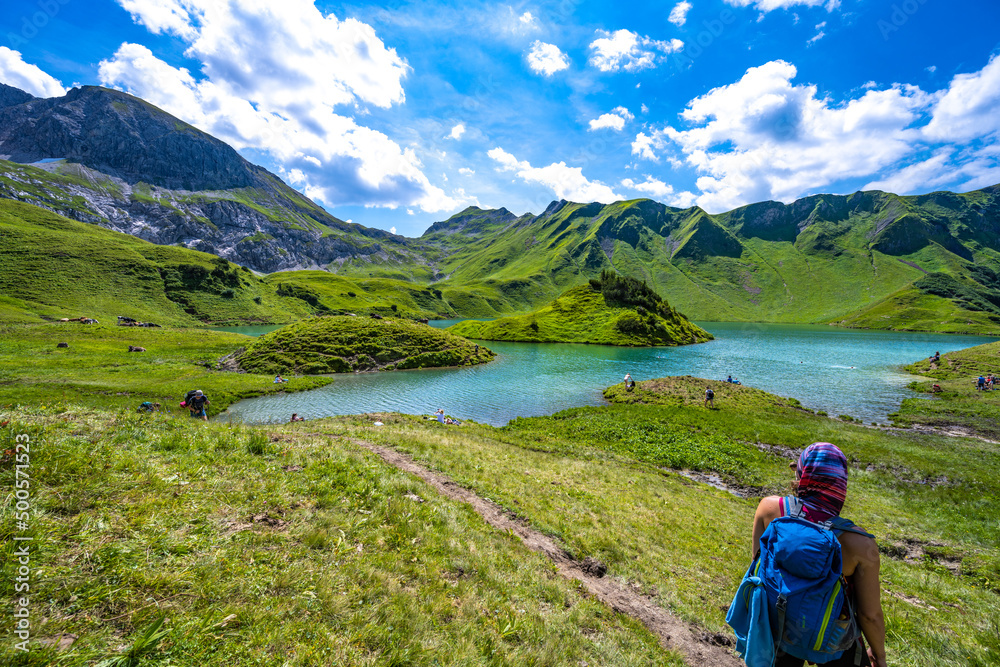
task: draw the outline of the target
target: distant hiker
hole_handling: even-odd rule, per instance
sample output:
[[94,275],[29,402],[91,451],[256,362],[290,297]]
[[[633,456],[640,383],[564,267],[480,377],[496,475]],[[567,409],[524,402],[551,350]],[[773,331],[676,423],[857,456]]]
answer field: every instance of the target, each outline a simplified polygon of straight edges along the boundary
[[128,351],[131,352],[144,352],[147,350],[143,347],[130,345]]
[[200,418],[205,421],[208,421],[206,407],[210,402],[205,394],[200,390],[194,390],[193,394],[186,398],[186,407],[189,409],[191,418]]
[[298,417],[297,413],[293,413],[290,419],[290,423],[305,421],[304,418]]
[[629,372],[624,377],[624,383],[627,391],[631,392],[635,386],[635,382]]
[[976,382],[977,390],[984,391],[986,384],[986,378],[981,374]]
[[704,406],[714,408],[714,391],[710,387],[706,387],[705,393]]
[[[831,667],[867,666],[886,667],[884,618],[880,598],[879,553],[875,538],[839,515],[846,497],[848,470],[846,456],[831,443],[813,443],[801,454],[796,465],[796,495],[787,497],[769,496],[761,500],[755,514],[752,532],[752,562],[727,614],[727,621],[737,633],[737,651],[750,666],[803,667],[806,660]],[[867,652],[860,636],[868,640]]]
[[940,393],[942,390],[940,384],[933,384],[931,388],[931,392],[934,393]]
[[931,362],[937,363],[940,359],[940,352],[936,351],[934,355],[930,358]]
[[137,411],[141,413],[151,413],[158,412],[162,404],[145,401],[147,402],[143,402],[138,406]]

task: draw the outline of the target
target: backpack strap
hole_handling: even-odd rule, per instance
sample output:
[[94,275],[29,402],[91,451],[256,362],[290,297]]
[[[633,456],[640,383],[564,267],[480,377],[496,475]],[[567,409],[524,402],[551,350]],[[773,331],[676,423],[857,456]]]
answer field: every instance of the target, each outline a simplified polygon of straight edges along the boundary
[[[858,534],[874,539],[875,536],[859,528],[851,521],[840,516],[836,516],[824,522],[811,522],[823,528],[834,532],[838,535],[844,532],[850,532]],[[789,516],[808,520],[804,515],[804,502],[797,497],[793,496],[783,498],[786,515]]]

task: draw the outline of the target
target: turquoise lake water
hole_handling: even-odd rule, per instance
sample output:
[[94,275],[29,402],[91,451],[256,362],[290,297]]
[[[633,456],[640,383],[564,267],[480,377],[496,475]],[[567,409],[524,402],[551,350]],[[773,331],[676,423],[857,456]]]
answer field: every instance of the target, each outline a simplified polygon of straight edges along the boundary
[[[377,373],[336,375],[333,384],[313,391],[265,396],[238,402],[220,417],[251,422],[285,422],[294,411],[307,419],[339,415],[389,411],[427,415],[440,408],[453,417],[501,426],[517,416],[547,415],[570,407],[603,404],[602,390],[630,373],[638,381],[671,375],[690,375],[723,381],[730,374],[744,384],[784,396],[795,397],[808,407],[835,415],[847,414],[871,422],[885,422],[887,415],[897,409],[902,399],[916,395],[905,387],[914,378],[902,372],[900,366],[933,355],[997,340],[983,337],[865,331],[813,325],[698,322],[717,338],[709,343],[671,348],[625,348],[577,344],[538,344],[482,342],[499,354],[495,361],[473,368],[412,370]],[[278,327],[235,327],[227,330],[259,335]],[[455,321],[438,321],[432,324],[444,328]]]

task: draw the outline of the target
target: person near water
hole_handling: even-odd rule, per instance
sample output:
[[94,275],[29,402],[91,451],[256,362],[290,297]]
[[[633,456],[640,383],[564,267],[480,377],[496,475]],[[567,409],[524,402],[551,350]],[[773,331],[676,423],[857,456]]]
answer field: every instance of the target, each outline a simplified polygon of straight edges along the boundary
[[714,408],[714,391],[710,387],[706,387],[705,393],[704,406]]
[[305,421],[304,418],[298,417],[297,413],[293,413],[290,419],[290,423]]
[[634,388],[635,382],[632,377],[630,373],[626,373],[624,377],[624,383],[627,390],[630,391]]
[[734,381],[732,375],[729,375],[726,381],[728,383],[733,383]]
[[288,382],[288,380],[283,378],[280,374],[275,377],[273,383],[283,383]]
[[442,409],[438,409],[435,413],[434,417],[441,423],[445,423],[445,417],[444,410]]
[[189,409],[191,418],[200,418],[205,421],[208,421],[206,407],[210,402],[205,394],[200,389],[195,391],[193,396],[186,401],[186,407]]
[[[823,523],[838,518],[846,498],[848,470],[846,457],[840,449],[831,443],[818,442],[807,447],[794,465],[796,477],[795,496],[786,497],[772,496],[763,498],[758,505],[752,526],[752,554],[755,559],[761,548],[761,538],[770,523],[779,517],[798,516],[814,523]],[[852,601],[859,627],[868,644],[867,652],[861,651],[861,664],[873,667],[886,667],[885,638],[885,623],[880,597],[881,590],[879,574],[880,563],[878,546],[873,538],[854,526],[860,532],[842,531],[837,537],[841,547],[842,559],[842,575],[847,583],[847,594]],[[774,667],[803,667],[805,660],[779,652]],[[856,650],[846,650],[840,658],[823,664],[832,667],[847,667],[855,664]]]
[[978,390],[983,391],[981,390],[985,390],[986,380],[984,376],[980,375],[978,378],[977,383],[976,385]]

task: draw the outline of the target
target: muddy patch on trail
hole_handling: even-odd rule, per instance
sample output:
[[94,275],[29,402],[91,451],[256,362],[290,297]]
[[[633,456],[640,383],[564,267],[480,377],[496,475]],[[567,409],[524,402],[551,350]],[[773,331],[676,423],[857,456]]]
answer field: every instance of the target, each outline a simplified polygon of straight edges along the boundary
[[879,552],[893,559],[913,564],[919,564],[928,562],[944,567],[956,575],[961,574],[963,556],[954,552],[946,545],[939,543],[922,541],[914,539],[906,539],[901,541],[887,542],[879,545]]
[[690,665],[721,667],[740,667],[744,663],[727,647],[712,639],[719,636],[687,623],[656,604],[651,597],[633,589],[614,576],[609,576],[606,565],[592,558],[576,560],[551,538],[530,526],[527,521],[494,503],[457,484],[444,475],[433,472],[402,453],[360,439],[350,438],[352,443],[374,453],[387,463],[426,482],[446,498],[469,504],[491,526],[516,537],[531,550],[546,556],[556,567],[560,576],[580,582],[589,594],[618,612],[629,616],[643,623],[658,639],[665,648],[680,651]]
[[764,487],[756,487],[729,483],[717,473],[686,470],[662,469],[674,473],[689,480],[710,486],[719,490],[725,491],[739,498],[762,497],[765,493]]

